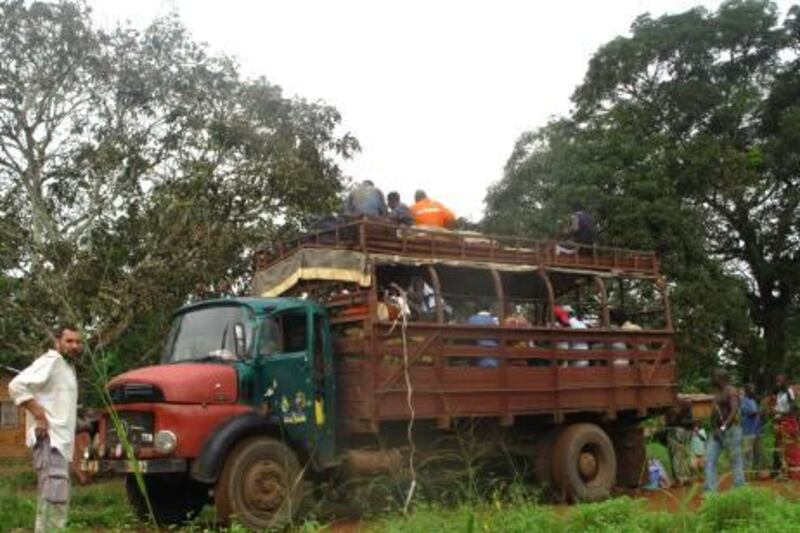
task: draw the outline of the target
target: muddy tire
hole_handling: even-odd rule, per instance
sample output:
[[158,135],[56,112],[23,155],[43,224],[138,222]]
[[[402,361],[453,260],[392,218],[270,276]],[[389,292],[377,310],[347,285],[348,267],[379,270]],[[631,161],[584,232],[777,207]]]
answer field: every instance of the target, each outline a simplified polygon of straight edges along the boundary
[[215,489],[215,502],[219,518],[224,522],[234,519],[248,528],[254,530],[281,529],[292,523],[300,514],[305,497],[305,489],[300,464],[294,452],[281,442],[270,437],[254,437],[245,440],[238,444],[227,458]]
[[[181,474],[151,474],[142,476],[149,501],[158,526],[181,525],[193,520],[201,511],[208,500],[208,486],[196,482]],[[150,512],[145,498],[138,484],[134,474],[127,474],[126,479],[126,491],[128,500],[138,518],[146,523],[150,520]]]
[[559,435],[555,444],[553,466],[553,481],[556,489],[567,502],[594,502],[608,498],[616,482],[617,462],[614,447],[611,440],[604,430],[595,424],[587,423],[578,423],[567,427]]

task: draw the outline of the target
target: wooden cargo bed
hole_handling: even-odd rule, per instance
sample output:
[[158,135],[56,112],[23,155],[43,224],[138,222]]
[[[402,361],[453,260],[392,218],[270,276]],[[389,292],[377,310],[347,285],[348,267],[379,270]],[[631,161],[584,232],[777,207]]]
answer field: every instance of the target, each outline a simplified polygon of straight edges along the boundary
[[[566,414],[577,412],[591,413],[611,420],[627,411],[643,417],[650,411],[671,406],[674,402],[676,369],[671,335],[660,331],[555,330],[540,328],[525,329],[481,326],[414,323],[408,326],[406,333],[408,365],[413,394],[412,398],[416,419],[436,421],[445,428],[453,418],[474,417],[494,417],[510,425],[516,416],[547,415],[559,423]],[[373,338],[339,338],[335,342],[339,410],[347,433],[376,432],[381,422],[409,418],[402,335],[398,324],[376,323]],[[554,342],[591,342],[592,350],[557,349]],[[471,359],[493,357],[498,361],[498,369],[472,366]],[[615,350],[607,348],[614,342],[625,342],[629,349]],[[475,343],[488,340],[497,341],[497,346],[480,346]],[[568,366],[577,361],[590,361],[587,367]],[[614,362],[627,359],[625,366]]]

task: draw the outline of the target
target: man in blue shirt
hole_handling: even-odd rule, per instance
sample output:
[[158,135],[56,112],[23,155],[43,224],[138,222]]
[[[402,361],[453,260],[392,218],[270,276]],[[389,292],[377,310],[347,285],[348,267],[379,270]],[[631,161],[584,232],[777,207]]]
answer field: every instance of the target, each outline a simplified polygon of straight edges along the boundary
[[399,192],[393,191],[387,195],[387,199],[390,219],[399,224],[406,225],[414,225],[414,219],[407,205],[400,201]]
[[350,193],[347,198],[345,204],[345,214],[353,216],[386,216],[388,212],[383,192],[375,186],[373,182],[369,180],[364,180],[361,184],[357,185]]
[[[486,310],[482,310],[469,317],[467,323],[472,325],[493,326],[498,326],[499,322],[498,318],[490,312]],[[497,358],[493,357],[482,357],[477,360],[477,366],[487,368],[498,368],[499,362]],[[489,347],[496,347],[500,345],[498,339],[485,338],[487,339],[479,339],[475,342],[478,346]]]
[[748,383],[744,389],[744,396],[741,402],[741,422],[743,439],[742,444],[743,452],[744,468],[746,472],[750,472],[755,468],[760,468],[760,438],[762,426],[761,416],[758,403],[758,399],[756,395],[755,387],[752,383]]

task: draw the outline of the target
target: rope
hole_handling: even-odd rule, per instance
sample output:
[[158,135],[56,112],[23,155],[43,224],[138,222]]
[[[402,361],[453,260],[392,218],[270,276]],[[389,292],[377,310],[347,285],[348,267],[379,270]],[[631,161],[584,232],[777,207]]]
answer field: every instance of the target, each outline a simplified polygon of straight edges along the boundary
[[413,437],[413,429],[415,418],[415,411],[413,405],[413,390],[410,376],[408,350],[407,329],[407,296],[405,291],[401,288],[395,285],[400,294],[398,298],[401,311],[390,329],[389,334],[391,334],[399,320],[401,324],[401,333],[403,353],[405,383],[407,388],[407,403],[410,415],[407,430],[407,436],[409,444],[409,469],[411,477],[411,483],[407,492],[403,508],[403,513],[407,515],[417,486],[417,476],[414,464],[414,460],[416,449]]

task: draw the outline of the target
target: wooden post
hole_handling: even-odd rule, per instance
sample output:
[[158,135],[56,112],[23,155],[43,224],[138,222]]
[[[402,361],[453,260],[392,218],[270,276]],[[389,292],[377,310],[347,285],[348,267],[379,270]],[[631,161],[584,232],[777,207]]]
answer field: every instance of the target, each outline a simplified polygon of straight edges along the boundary
[[490,270],[494,285],[495,293],[499,307],[497,315],[501,324],[503,323],[506,317],[506,304],[501,275],[494,269]]
[[362,252],[367,254],[367,245],[366,226],[363,218],[359,224],[359,244]]
[[376,389],[379,382],[383,354],[378,349],[377,332],[378,328],[377,319],[377,271],[374,264],[371,268],[372,282],[368,294],[368,314],[363,324],[365,331],[365,347],[368,353],[364,359],[364,364],[369,365],[365,370],[365,375],[371,376],[371,383],[366,384],[368,397],[372,403],[369,422],[372,433],[378,433],[380,415],[378,398],[376,394]]
[[671,332],[673,329],[673,323],[671,310],[669,297],[668,288],[665,278],[660,277],[656,280],[656,284],[662,296],[665,308],[666,329]]
[[553,286],[544,267],[540,266],[537,271],[544,282],[547,290],[548,302],[546,316],[547,326],[552,326],[555,320],[554,313],[555,298]]
[[433,284],[434,293],[436,305],[436,311],[437,323],[442,324],[444,323],[444,302],[442,297],[442,293],[440,279],[434,265],[428,265],[428,272]]
[[600,316],[601,326],[605,328],[609,327],[609,323],[610,321],[607,294],[604,280],[599,276],[595,276],[594,279],[597,289],[600,295],[601,311]]

